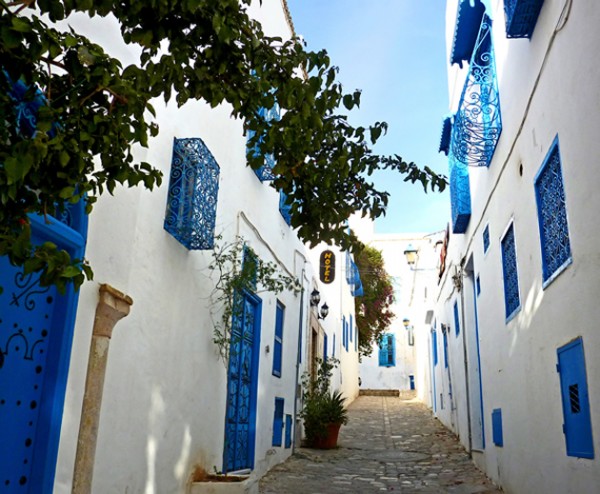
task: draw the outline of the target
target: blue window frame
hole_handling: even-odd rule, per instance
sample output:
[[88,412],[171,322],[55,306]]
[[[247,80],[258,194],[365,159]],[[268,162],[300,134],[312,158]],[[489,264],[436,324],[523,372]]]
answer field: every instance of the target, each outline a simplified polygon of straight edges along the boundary
[[204,143],[200,138],[192,138],[180,139],[174,138],[172,162],[164,229],[189,250],[213,249],[214,243],[214,237],[220,168],[213,156]]
[[557,349],[558,360],[557,371],[559,372],[564,423],[563,427],[566,443],[567,456],[594,459],[594,450],[589,402],[589,398],[583,345],[583,341],[580,337]]
[[379,344],[379,366],[386,367],[395,367],[395,336],[390,333],[382,335]]
[[272,446],[281,446],[282,444],[283,433],[284,423],[283,419],[284,415],[284,399],[277,397],[275,400],[274,416],[273,423],[273,427]]
[[509,38],[531,38],[544,0],[504,0],[504,7],[506,23],[506,36]]
[[284,318],[285,308],[281,302],[277,301],[276,310],[276,314],[275,331],[274,340],[273,363],[272,374],[278,377],[281,377],[282,367],[283,339],[283,334]]
[[572,261],[565,197],[559,149],[558,139],[556,137],[535,179],[535,188],[541,244],[543,276],[543,286],[545,287],[555,279]]
[[492,410],[492,433],[494,446],[495,445],[499,447],[503,447],[503,435],[502,416],[502,412],[500,408]]
[[290,414],[286,414],[285,419],[285,448],[290,448],[292,445],[292,438],[293,426],[292,415]]
[[434,368],[438,363],[438,359],[437,338],[437,331],[435,328],[431,330],[432,340],[432,350],[433,362]]
[[444,367],[448,369],[448,342],[447,331],[443,331],[443,340],[444,360]]
[[482,236],[483,242],[483,248],[485,254],[488,250],[490,245],[490,241],[489,224],[485,226]]
[[291,225],[291,211],[292,207],[288,200],[287,196],[284,192],[280,190],[279,193],[280,193],[279,210],[286,224]]
[[327,334],[324,334],[323,349],[323,360],[326,361],[327,359],[328,354],[327,350],[328,344],[328,339]]
[[455,301],[453,309],[454,314],[455,332],[455,333],[457,337],[460,333],[460,322],[458,306],[458,301]]
[[514,229],[512,222],[501,241],[502,261],[504,288],[505,310],[505,314],[507,322],[517,313],[520,308],[520,301],[518,275]]

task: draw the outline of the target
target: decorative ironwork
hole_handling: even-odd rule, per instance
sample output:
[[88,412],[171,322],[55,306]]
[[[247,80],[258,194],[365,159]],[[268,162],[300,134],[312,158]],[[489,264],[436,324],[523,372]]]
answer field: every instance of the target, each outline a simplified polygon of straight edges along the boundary
[[452,132],[452,152],[456,159],[467,165],[480,166],[489,166],[502,130],[500,106],[493,47],[491,35],[492,21],[488,16],[484,15],[460,101],[458,110],[455,116]]
[[[261,181],[261,182],[274,180],[276,177],[272,170],[275,165],[275,157],[271,154],[264,155],[264,165],[254,171],[257,176]],[[262,107],[259,111],[260,116],[267,122],[280,119],[280,112],[278,104],[276,103],[271,109],[267,110]],[[252,148],[253,155],[256,156],[260,155],[259,143],[263,141],[263,137],[261,136],[258,143]],[[253,131],[249,129],[248,134],[248,141],[257,134]]]
[[288,201],[288,197],[284,192],[280,190],[279,210],[286,223],[291,226],[291,212],[292,206]]
[[451,153],[449,161],[449,174],[451,203],[452,225],[452,230],[454,234],[465,233],[471,217],[471,201],[468,166],[456,160]]
[[476,42],[480,24],[485,11],[485,7],[481,1],[477,0],[471,6],[471,0],[460,0],[458,5],[457,16],[450,59],[451,64],[457,63],[462,68],[463,61],[469,61],[472,55]]
[[505,309],[506,318],[508,319],[520,308],[520,301],[515,241],[513,224],[511,224],[501,242],[504,287]]
[[450,148],[451,137],[452,127],[452,117],[449,116],[444,119],[442,129],[441,137],[438,152],[443,152],[447,156],[449,152]]
[[14,305],[19,307],[22,302],[27,311],[31,311],[35,309],[36,305],[35,295],[43,294],[49,292],[49,287],[40,287],[39,280],[41,275],[34,277],[33,274],[25,275],[20,271],[14,275],[14,286],[22,291],[19,292],[13,291],[11,301],[9,305]]
[[42,331],[42,338],[35,340],[31,345],[29,340],[23,329],[19,329],[7,339],[4,350],[0,349],[0,354],[8,355],[13,351],[16,353],[22,353],[24,360],[34,360],[34,352],[41,349],[38,346],[43,345],[48,334],[47,330]]
[[165,230],[186,247],[191,250],[210,249],[214,246],[214,237],[220,168],[215,159],[204,143],[200,138],[187,138],[185,139],[174,139],[172,163],[166,214],[164,225]]
[[484,229],[482,237],[483,237],[483,246],[484,252],[485,254],[488,250],[490,245],[490,240],[489,225],[487,225]]
[[540,12],[543,5],[543,0],[504,0],[504,7],[506,22],[506,36],[509,38],[531,38]]
[[555,141],[535,181],[535,186],[541,242],[543,273],[543,282],[548,281],[563,268],[571,262],[571,255],[564,188],[562,176],[558,141]]

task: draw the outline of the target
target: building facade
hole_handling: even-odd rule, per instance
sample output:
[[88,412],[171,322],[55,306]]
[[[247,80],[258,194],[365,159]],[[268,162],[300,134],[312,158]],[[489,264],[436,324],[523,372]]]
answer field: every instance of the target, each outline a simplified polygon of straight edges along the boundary
[[444,122],[440,150],[448,154],[452,210],[452,233],[444,253],[446,263],[435,305],[430,354],[437,357],[434,369],[435,392],[432,407],[437,417],[456,432],[475,461],[506,492],[574,493],[595,492],[600,481],[600,466],[597,460],[600,400],[599,336],[592,322],[600,315],[595,293],[600,275],[594,214],[600,207],[597,191],[600,176],[593,165],[600,151],[596,132],[600,126],[594,107],[600,99],[600,66],[584,54],[600,42],[597,27],[600,11],[595,2],[499,0],[480,1],[450,0],[447,4],[447,27],[450,115]]

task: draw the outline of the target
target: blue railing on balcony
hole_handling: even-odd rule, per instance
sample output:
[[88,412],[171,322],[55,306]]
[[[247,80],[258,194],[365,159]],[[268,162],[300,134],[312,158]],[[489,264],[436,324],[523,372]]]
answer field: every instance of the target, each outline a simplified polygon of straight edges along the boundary
[[[264,163],[260,168],[253,170],[261,182],[273,180],[276,178],[272,171],[275,164],[275,160],[272,154],[264,155]],[[271,109],[267,110],[264,108],[259,109],[259,113],[266,121],[279,120],[280,116],[279,107],[276,103]],[[260,151],[258,145],[257,145],[252,148],[254,157],[260,155]],[[254,131],[248,130],[248,141],[255,135]]]
[[192,250],[211,249],[214,245],[214,237],[220,168],[215,159],[204,143],[200,138],[190,138],[180,139],[174,138],[173,153],[166,215],[163,228],[188,249]]
[[460,0],[458,7],[453,41],[450,59],[451,64],[457,63],[462,69],[462,63],[470,60],[474,49],[481,21],[485,11],[485,7],[480,0],[474,0],[473,5],[471,5],[472,0]]
[[470,63],[469,70],[455,117],[452,132],[452,153],[457,160],[467,165],[476,166],[489,166],[502,130],[500,105],[491,32],[492,22],[488,16],[484,15],[479,32],[475,49]]
[[447,156],[449,152],[450,148],[451,137],[452,127],[452,118],[453,117],[449,116],[444,119],[442,129],[441,137],[438,152],[443,152]]
[[469,174],[467,165],[457,160],[450,153],[449,162],[449,175],[451,203],[451,211],[453,231],[456,234],[465,233],[471,216],[471,202],[469,178]]
[[531,38],[539,15],[543,4],[543,0],[504,0],[504,7],[506,23],[506,34],[508,38]]

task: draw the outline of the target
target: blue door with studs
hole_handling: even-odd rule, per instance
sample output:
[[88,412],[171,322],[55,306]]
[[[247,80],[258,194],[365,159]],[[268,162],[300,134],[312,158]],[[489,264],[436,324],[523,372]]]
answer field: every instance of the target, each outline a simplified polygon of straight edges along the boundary
[[[22,493],[35,494],[52,492],[76,307],[78,294],[70,286],[63,295],[53,287],[41,287],[38,282],[39,274],[24,274],[22,270],[11,265],[6,258],[0,258],[0,284],[3,288],[0,303],[0,494]],[[75,258],[83,257],[87,224],[82,205],[77,205],[63,213],[61,218],[30,216],[33,243],[52,242]]]
[[254,454],[256,431],[256,412],[260,338],[261,300],[256,295],[246,292],[242,294],[237,294],[235,304],[236,308],[232,323],[232,332],[230,346],[228,370],[228,384],[225,441],[224,454],[224,472],[229,472],[254,468]]

